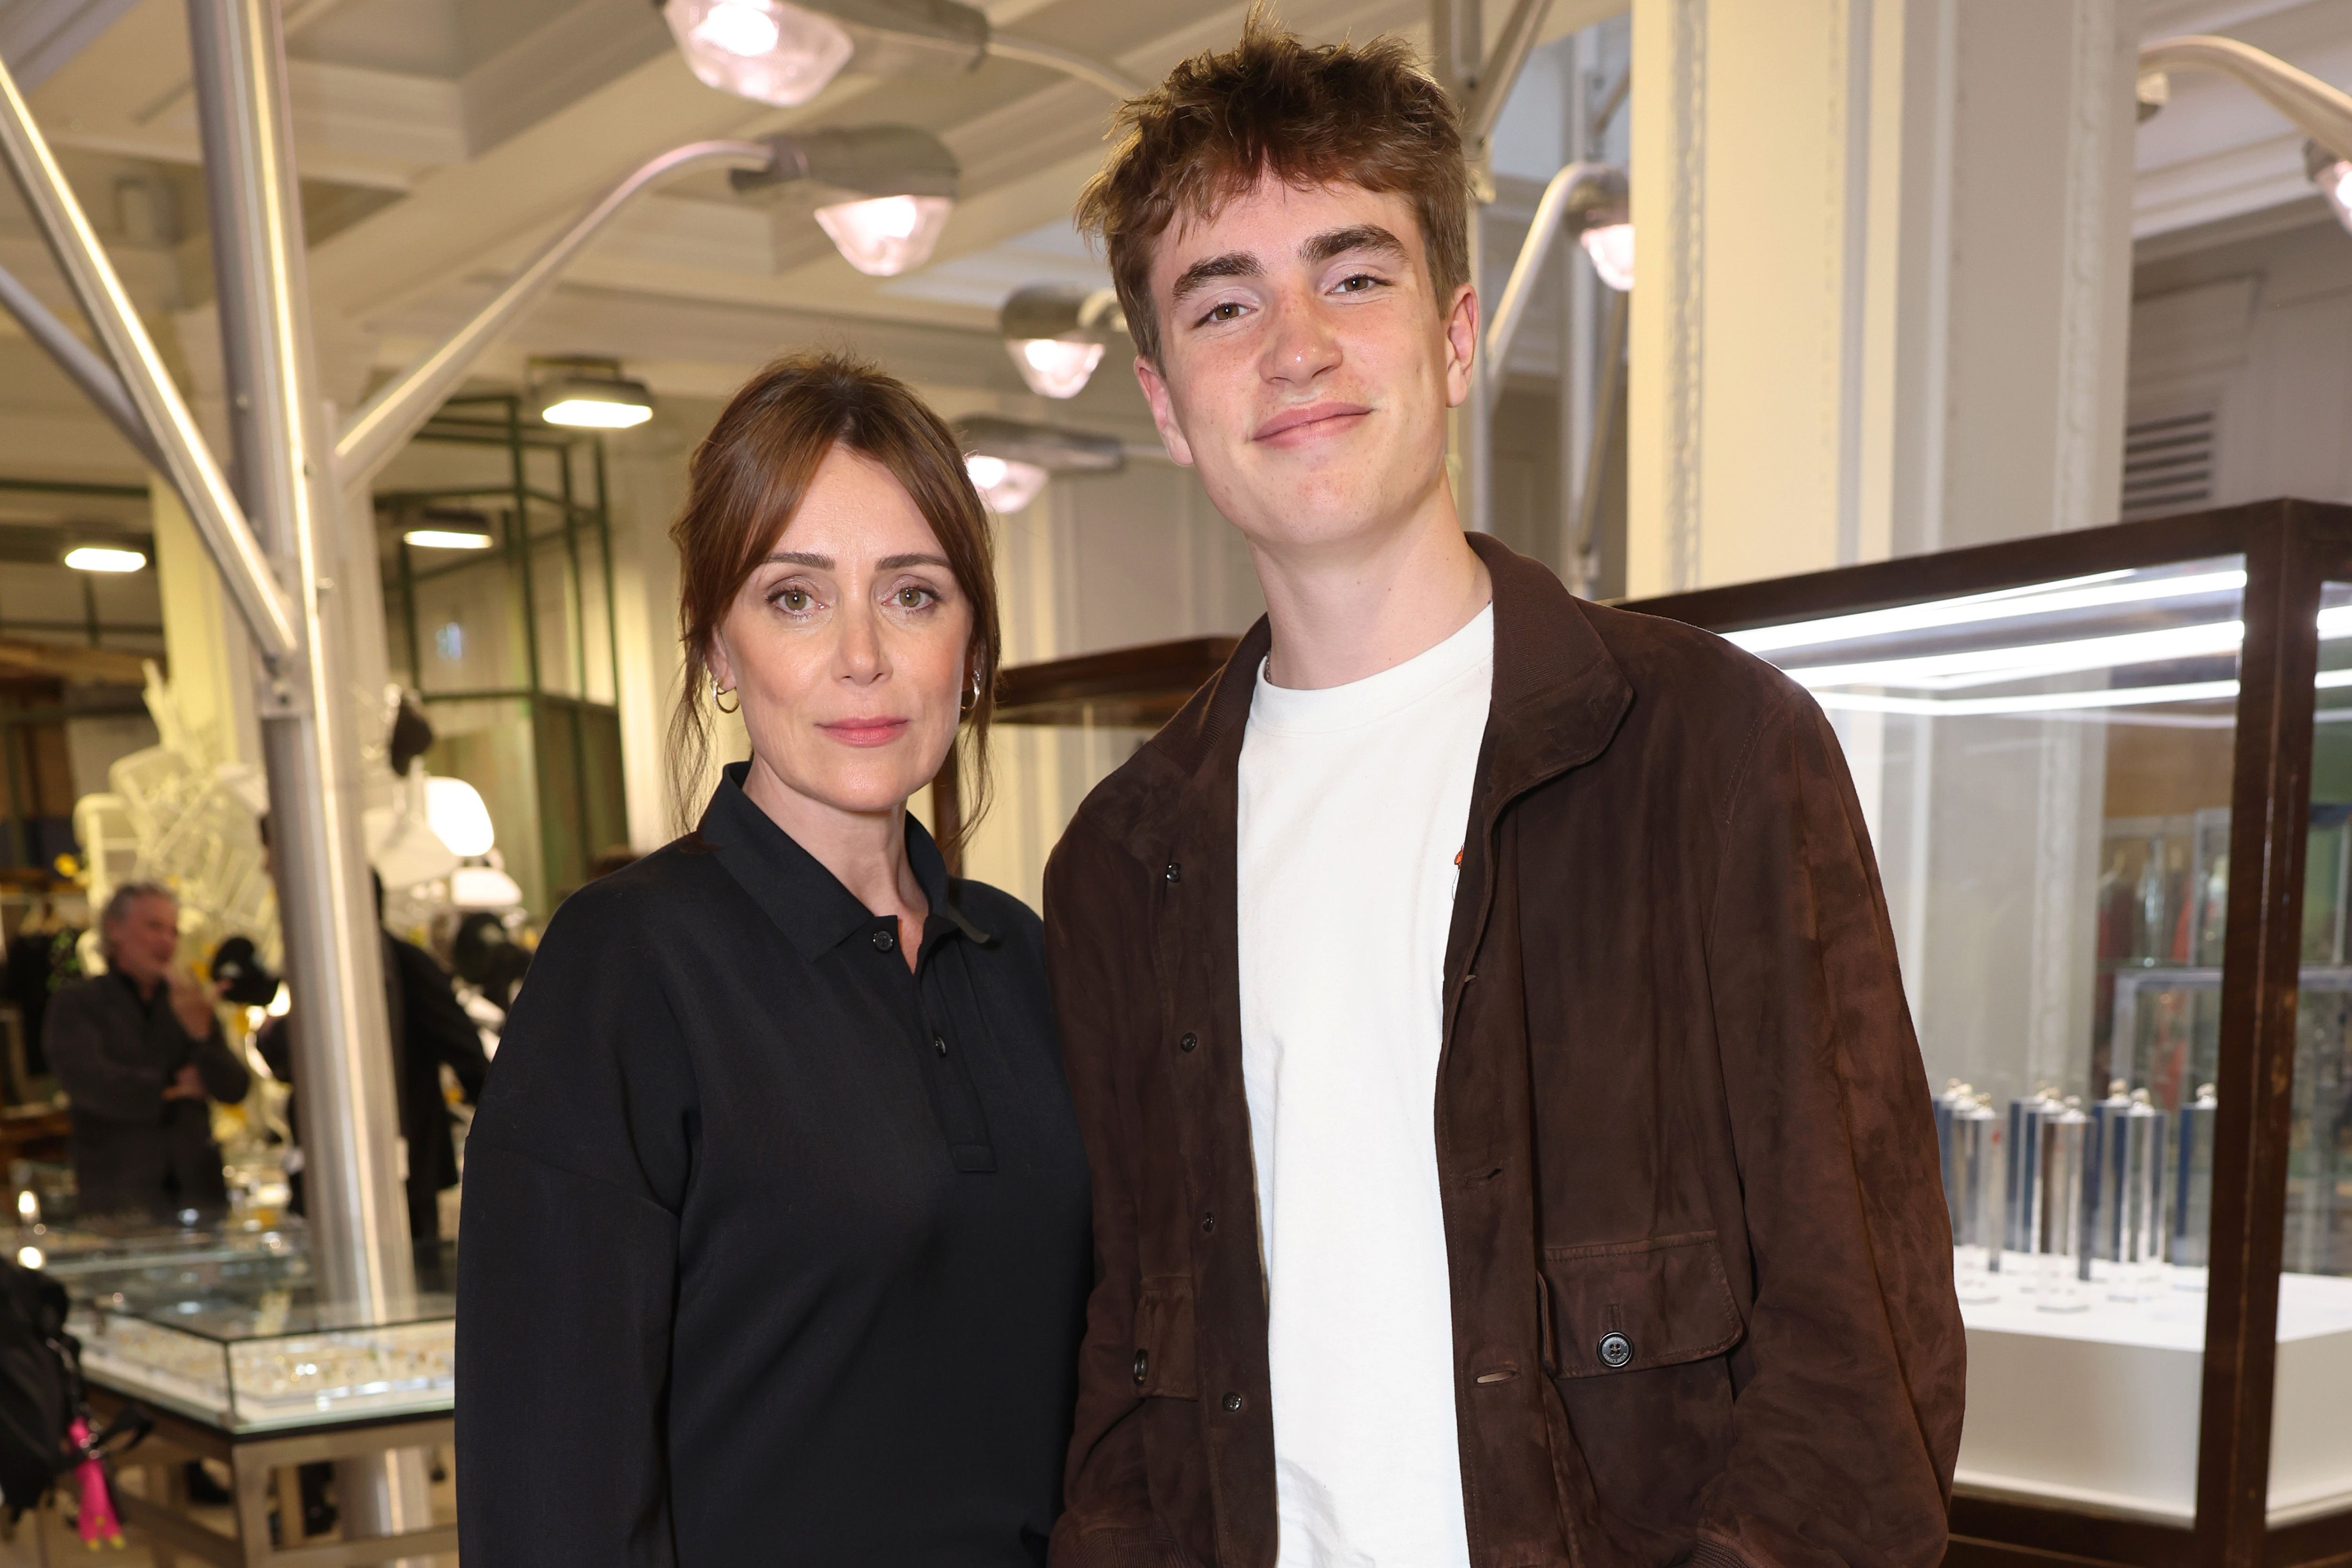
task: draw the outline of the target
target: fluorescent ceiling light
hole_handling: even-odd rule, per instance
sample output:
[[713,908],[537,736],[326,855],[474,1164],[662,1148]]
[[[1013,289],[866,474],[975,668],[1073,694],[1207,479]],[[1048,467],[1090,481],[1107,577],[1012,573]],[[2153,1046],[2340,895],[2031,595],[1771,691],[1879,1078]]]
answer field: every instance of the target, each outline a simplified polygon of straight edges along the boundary
[[2237,680],[2216,681],[2064,692],[2024,694],[1999,697],[1936,699],[1838,692],[1815,693],[1816,702],[1825,709],[1930,716],[1981,716],[2234,699],[2240,691]]
[[1007,515],[1021,511],[1033,502],[1049,478],[1048,470],[1034,464],[974,453],[966,458],[967,471],[973,484],[993,511]]
[[1619,292],[1629,292],[1633,287],[1634,230],[1631,222],[1621,222],[1585,228],[1578,237],[1603,284]]
[[148,563],[144,552],[128,548],[90,545],[83,545],[69,549],[63,558],[63,565],[78,570],[104,573],[129,573],[142,570]]
[[817,207],[814,215],[848,263],[868,276],[892,277],[920,267],[929,260],[954,204],[950,199],[938,196],[898,194]]
[[653,416],[653,396],[643,382],[623,375],[618,361],[593,356],[533,357],[528,368],[534,378],[531,399],[533,409],[543,422],[559,426],[596,429],[626,429],[644,423]]
[[487,854],[496,842],[493,824],[483,798],[471,783],[454,777],[432,776],[425,779],[426,823],[452,853],[467,859]]
[[490,549],[493,541],[488,534],[453,529],[419,528],[406,530],[402,537],[407,544],[420,548],[471,550]]
[[579,428],[605,429],[629,429],[651,420],[653,411],[649,404],[612,401],[600,398],[567,397],[550,402],[540,415],[546,423]]
[[2014,618],[2242,591],[2246,578],[2242,569],[2154,579],[2136,578],[2126,571],[2104,573],[1914,605],[1728,632],[1726,639],[1748,651],[1759,653],[1897,633],[1976,624]]
[[667,0],[660,8],[692,74],[709,87],[780,107],[795,107],[815,97],[850,60],[856,47],[848,33],[837,21],[785,0]]

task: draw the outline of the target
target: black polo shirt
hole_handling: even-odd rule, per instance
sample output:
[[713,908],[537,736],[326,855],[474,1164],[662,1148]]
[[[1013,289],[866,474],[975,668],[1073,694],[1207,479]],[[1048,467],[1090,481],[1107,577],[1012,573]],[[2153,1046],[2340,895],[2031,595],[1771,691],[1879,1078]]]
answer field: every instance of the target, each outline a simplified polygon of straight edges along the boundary
[[949,879],[930,837],[909,818],[908,852],[931,907],[911,975],[890,918],[875,916],[743,794],[740,764],[716,791],[698,833],[571,895],[550,925],[508,1025],[468,1143],[459,1250],[458,1475],[463,1555],[504,1568],[614,1563],[1040,1564],[1055,1511],[1091,1258],[1086,1158],[1062,1078],[1034,915],[988,886]]

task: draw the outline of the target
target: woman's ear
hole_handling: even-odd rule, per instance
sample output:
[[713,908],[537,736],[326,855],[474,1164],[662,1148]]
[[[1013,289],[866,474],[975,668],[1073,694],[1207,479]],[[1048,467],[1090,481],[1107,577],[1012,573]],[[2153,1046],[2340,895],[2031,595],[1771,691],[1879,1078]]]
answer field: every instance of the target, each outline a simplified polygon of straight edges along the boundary
[[704,652],[704,661],[717,686],[721,690],[732,690],[737,683],[730,658],[721,633],[714,629],[708,640]]

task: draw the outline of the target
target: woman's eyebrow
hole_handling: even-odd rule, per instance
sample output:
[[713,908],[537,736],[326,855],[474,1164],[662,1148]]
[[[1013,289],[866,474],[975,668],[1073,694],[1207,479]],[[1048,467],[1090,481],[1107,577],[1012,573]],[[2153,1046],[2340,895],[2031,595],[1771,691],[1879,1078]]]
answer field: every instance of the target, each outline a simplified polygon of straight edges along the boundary
[[943,558],[933,554],[914,553],[897,555],[884,558],[877,563],[878,570],[891,570],[918,566],[929,566],[951,569],[950,564]]
[[829,570],[835,565],[833,558],[817,553],[802,551],[773,551],[765,558],[765,563],[805,566],[815,570]]

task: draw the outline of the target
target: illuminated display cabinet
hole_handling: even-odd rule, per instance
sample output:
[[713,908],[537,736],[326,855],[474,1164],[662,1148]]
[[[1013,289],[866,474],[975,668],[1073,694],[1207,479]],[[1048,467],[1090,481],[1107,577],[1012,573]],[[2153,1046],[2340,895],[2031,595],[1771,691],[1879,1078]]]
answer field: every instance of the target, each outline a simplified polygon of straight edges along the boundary
[[1953,1505],[1955,1561],[2064,1554],[2132,1564],[2305,1564],[2352,1553],[2352,508],[2278,501],[1651,600],[1629,607],[1706,627],[1767,658],[1811,691],[1842,739],[1872,836],[1937,1111],[1969,1355],[1969,1408]]

